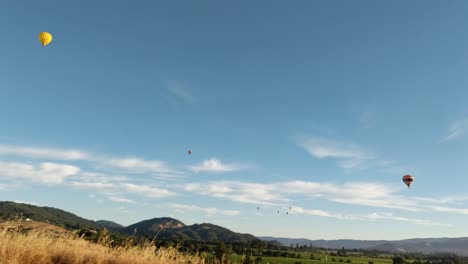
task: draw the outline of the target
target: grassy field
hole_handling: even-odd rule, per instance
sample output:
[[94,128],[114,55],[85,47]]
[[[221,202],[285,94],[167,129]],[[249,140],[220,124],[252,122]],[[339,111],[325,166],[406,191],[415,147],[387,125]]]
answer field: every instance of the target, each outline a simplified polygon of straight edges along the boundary
[[[375,264],[392,264],[392,258],[382,258],[360,257],[333,257],[329,256],[326,262],[325,260],[325,256],[317,255],[319,254],[314,254],[316,258],[321,258],[321,260],[312,260],[308,258],[295,258],[273,257],[262,257],[262,263],[279,264],[293,264],[299,262],[302,264],[346,264],[346,260],[350,260],[352,264],[368,264],[370,260]],[[234,255],[230,255],[230,259],[232,263],[242,263],[242,256],[233,254]],[[310,256],[310,253],[303,253],[302,256]],[[253,256],[250,258],[253,260],[257,257]],[[336,262],[332,261],[332,258],[335,258]],[[338,262],[341,258],[342,262]]]
[[[180,253],[175,249],[171,248],[160,250],[155,254],[155,247],[150,245],[142,246],[124,246],[116,248],[110,248],[105,245],[107,241],[103,239],[100,244],[92,243],[75,236],[70,232],[53,232],[43,229],[31,229],[26,233],[27,229],[18,229],[18,227],[24,224],[7,224],[3,223],[0,227],[0,264],[98,264],[147,264],[151,263],[166,264],[172,263],[179,264],[186,263],[198,264],[205,263],[203,258]],[[63,231],[59,229],[57,231]]]

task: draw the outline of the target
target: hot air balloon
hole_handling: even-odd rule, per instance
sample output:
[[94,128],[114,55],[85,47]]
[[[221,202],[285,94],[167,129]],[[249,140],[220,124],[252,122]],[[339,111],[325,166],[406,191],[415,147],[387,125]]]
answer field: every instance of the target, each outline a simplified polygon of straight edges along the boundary
[[44,47],[49,44],[52,40],[52,35],[50,33],[46,32],[41,32],[38,34],[38,38],[42,46]]
[[414,176],[410,175],[404,175],[402,179],[404,183],[408,186],[408,190],[410,187],[410,186],[414,180]]
[[192,154],[192,150],[188,150],[188,154],[191,155]]

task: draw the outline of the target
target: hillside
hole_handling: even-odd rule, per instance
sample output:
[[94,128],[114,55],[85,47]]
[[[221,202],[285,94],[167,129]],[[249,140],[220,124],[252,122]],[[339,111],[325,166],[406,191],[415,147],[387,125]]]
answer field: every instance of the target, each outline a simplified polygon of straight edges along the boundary
[[66,211],[49,207],[43,207],[6,201],[7,202],[0,202],[0,219],[7,220],[15,217],[21,215],[25,218],[29,218],[37,222],[49,223],[63,228],[70,229],[88,228],[97,230],[105,228],[117,232],[128,235],[137,235],[152,238],[159,232],[158,238],[166,239],[213,241],[239,242],[256,240],[257,238],[248,234],[240,234],[219,226],[211,224],[198,224],[187,226],[179,220],[167,217],[149,219],[124,227],[114,222],[105,220],[94,221],[82,218]]
[[254,235],[236,233],[228,229],[216,225],[204,223],[205,224],[196,224],[188,226],[178,220],[171,218],[165,217],[163,218],[156,218],[142,221],[138,223],[129,226],[121,230],[124,233],[129,235],[134,234],[153,238],[158,233],[158,238],[169,239],[189,240],[216,241],[240,242],[258,240]]
[[110,230],[115,230],[117,231],[125,227],[117,223],[111,221],[103,220],[99,220],[95,222],[101,226],[105,227]]
[[76,215],[69,212],[63,210],[50,207],[44,207],[36,206],[28,204],[16,203],[8,201],[0,201],[0,220],[8,220],[16,217],[21,215],[26,218],[29,218],[37,222],[43,222],[52,224],[61,227],[71,229],[87,228],[94,229],[101,229],[104,227],[93,221],[82,218]]

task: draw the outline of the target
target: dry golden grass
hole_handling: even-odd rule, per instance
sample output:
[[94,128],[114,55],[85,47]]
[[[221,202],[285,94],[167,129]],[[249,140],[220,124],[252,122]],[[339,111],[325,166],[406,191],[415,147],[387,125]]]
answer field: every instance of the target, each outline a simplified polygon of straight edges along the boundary
[[187,263],[198,264],[205,263],[203,258],[199,256],[188,255],[180,253],[174,248],[161,249],[155,255],[155,246],[150,245],[134,246],[125,246],[114,248],[107,248],[105,239],[101,240],[101,244],[91,243],[68,232],[59,233],[37,228],[27,232],[15,231],[15,228],[10,228],[20,225],[11,221],[9,224],[5,224],[0,225],[0,264],[91,264],[144,264],[148,263],[169,264]]

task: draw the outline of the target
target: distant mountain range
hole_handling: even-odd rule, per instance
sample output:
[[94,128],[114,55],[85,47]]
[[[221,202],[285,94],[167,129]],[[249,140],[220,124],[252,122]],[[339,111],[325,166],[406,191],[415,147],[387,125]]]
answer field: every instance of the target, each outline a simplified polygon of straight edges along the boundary
[[353,240],[349,239],[335,240],[311,240],[302,238],[298,239],[274,237],[258,237],[262,240],[267,241],[277,241],[284,245],[305,245],[309,246],[333,249],[339,249],[343,248],[348,249],[362,249],[372,251],[378,251],[394,253],[415,252],[427,254],[438,253],[454,253],[463,256],[468,256],[468,237],[456,238],[421,238],[392,241],[382,240]]
[[347,239],[339,240],[320,240],[298,239],[274,237],[258,237],[248,234],[237,233],[223,227],[208,223],[187,225],[176,219],[165,217],[146,220],[125,227],[117,223],[105,220],[94,221],[82,218],[66,211],[50,207],[42,207],[26,204],[4,201],[0,203],[0,220],[6,220],[20,216],[24,218],[29,218],[34,221],[47,223],[67,229],[77,229],[84,228],[96,230],[106,228],[115,232],[128,235],[134,234],[151,238],[155,237],[165,239],[194,240],[213,242],[219,241],[232,242],[242,242],[251,241],[259,239],[266,241],[276,241],[287,246],[292,245],[303,245],[334,249],[361,249],[395,253],[408,252],[418,252],[427,254],[434,253],[454,253],[464,256],[468,256],[468,237],[456,238],[433,238],[409,239],[396,241],[378,240],[351,240]]

